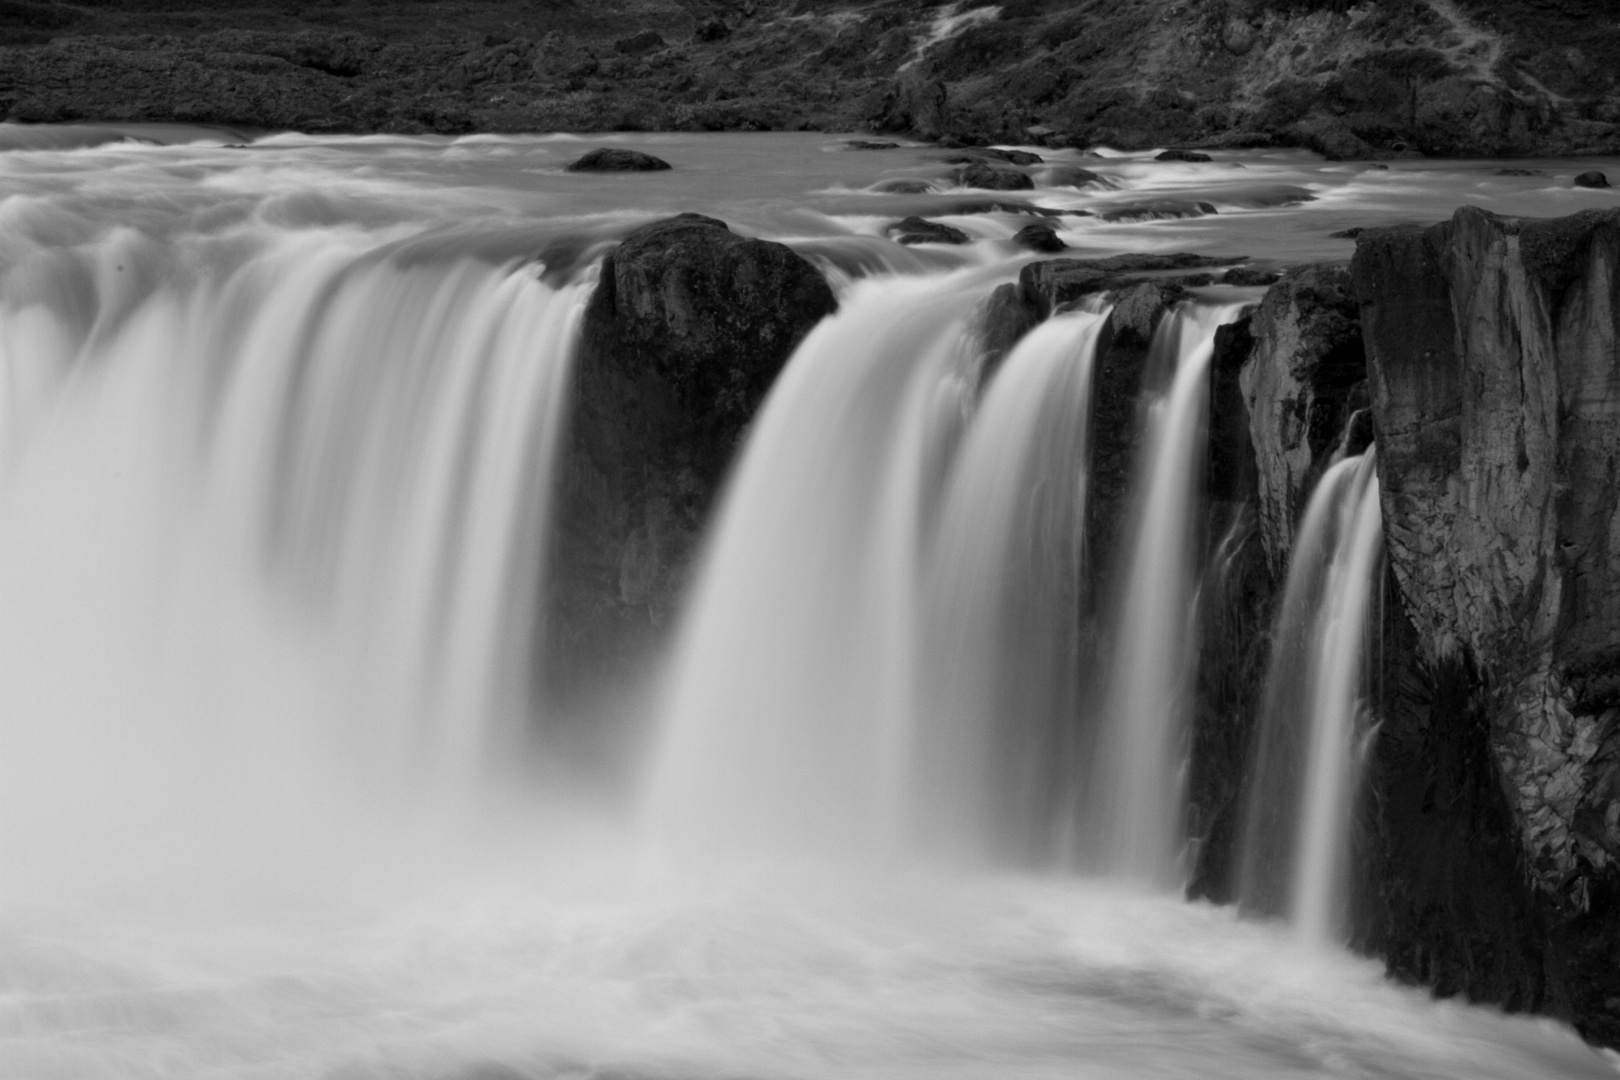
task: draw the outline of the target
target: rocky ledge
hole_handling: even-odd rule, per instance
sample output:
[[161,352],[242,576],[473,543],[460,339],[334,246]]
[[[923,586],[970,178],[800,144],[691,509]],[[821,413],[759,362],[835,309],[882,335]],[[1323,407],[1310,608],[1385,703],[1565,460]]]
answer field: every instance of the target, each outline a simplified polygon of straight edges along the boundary
[[[615,0],[589,5],[432,0],[400,6],[333,0],[317,5],[270,0],[250,8],[185,0],[149,5],[72,5],[45,0],[8,0],[0,6],[0,115],[18,121],[170,121],[312,131],[863,130],[909,134],[963,145],[998,142],[1173,148],[1172,158],[1196,168],[1199,147],[1303,145],[1335,157],[1620,152],[1620,26],[1605,18],[1608,0],[1362,0],[1232,0],[1208,5],[1171,0],[1017,0],[965,10],[926,0],[727,0],[695,7],[670,0]],[[969,163],[988,182],[1017,182],[994,163]]]

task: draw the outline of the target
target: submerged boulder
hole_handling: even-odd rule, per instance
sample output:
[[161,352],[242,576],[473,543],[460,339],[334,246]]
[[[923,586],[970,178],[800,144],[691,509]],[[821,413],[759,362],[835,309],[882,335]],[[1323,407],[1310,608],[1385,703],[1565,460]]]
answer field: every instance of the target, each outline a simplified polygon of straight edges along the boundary
[[1620,1040],[1620,851],[1620,410],[1620,211],[1591,211],[1555,220],[1512,219],[1465,207],[1441,225],[1370,230],[1360,238],[1353,266],[1368,354],[1387,548],[1399,618],[1386,618],[1383,719],[1377,751],[1379,834],[1371,935],[1396,970],[1449,991],[1557,1013],[1600,1042]]
[[832,291],[813,265],[784,245],[737,235],[723,222],[693,213],[644,225],[605,258],[598,285],[585,310],[564,453],[553,580],[559,628],[547,666],[549,689],[564,697],[599,686],[666,620],[721,480],[752,417],[784,362],[810,328],[837,308]]
[[1591,170],[1578,174],[1573,181],[1574,186],[1584,188],[1601,189],[1610,187],[1606,174],[1597,170]]
[[671,168],[669,163],[650,154],[623,148],[598,148],[590,151],[567,167],[567,171],[584,172],[663,171]]
[[972,238],[963,230],[917,216],[910,216],[889,226],[885,231],[896,242],[905,245],[913,245],[927,243],[939,243],[957,245],[969,243]]

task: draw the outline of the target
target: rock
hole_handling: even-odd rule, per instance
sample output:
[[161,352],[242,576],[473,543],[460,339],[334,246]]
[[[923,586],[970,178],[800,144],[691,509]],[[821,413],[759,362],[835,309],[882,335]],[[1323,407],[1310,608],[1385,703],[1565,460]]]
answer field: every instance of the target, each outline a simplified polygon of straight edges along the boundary
[[1328,265],[1293,268],[1268,290],[1252,318],[1253,354],[1241,370],[1239,381],[1247,411],[1257,470],[1258,526],[1267,561],[1277,582],[1285,577],[1295,529],[1311,493],[1339,441],[1356,406],[1365,403],[1366,367],[1357,302],[1347,269]]
[[850,149],[855,150],[871,151],[896,149],[900,147],[900,143],[863,140],[848,140],[845,145]]
[[1104,185],[1108,182],[1099,174],[1079,166],[1056,166],[1043,173],[1043,181],[1047,186],[1060,187],[1064,186],[1080,188],[1095,184]]
[[1112,222],[1187,218],[1217,214],[1217,208],[1209,202],[1171,199],[1163,199],[1117,207],[1103,212],[1099,215],[1102,220]]
[[1280,279],[1281,275],[1278,271],[1257,267],[1234,267],[1223,274],[1220,279],[1221,283],[1231,285],[1248,287],[1272,285]]
[[934,191],[934,186],[926,180],[901,178],[882,181],[872,186],[872,190],[883,193],[894,194],[926,194]]
[[990,147],[973,147],[971,152],[948,157],[944,159],[948,164],[979,164],[997,162],[1019,166],[1028,166],[1041,164],[1045,161],[1040,155],[1027,151],[1011,151]]
[[1061,240],[1052,226],[1042,223],[1034,223],[1021,228],[1013,237],[1014,242],[1020,246],[1041,253],[1053,253],[1067,250],[1068,245]]
[[887,227],[885,233],[898,243],[905,245],[928,243],[940,243],[957,245],[969,243],[972,238],[963,230],[917,216],[910,216]]
[[789,354],[812,326],[837,306],[821,273],[785,245],[737,236],[720,220],[685,213],[638,229],[608,255],[584,315],[559,497],[559,531],[551,576],[559,630],[546,666],[548,690],[563,700],[575,700],[610,682],[666,622],[722,477],[755,411]]
[[986,301],[978,319],[979,333],[984,351],[979,367],[978,381],[981,388],[986,385],[1014,345],[1030,330],[1039,323],[1040,318],[1023,299],[1018,285],[1009,283],[997,287]]
[[660,171],[671,169],[670,164],[660,158],[638,151],[621,148],[598,148],[590,151],[567,167],[567,171],[582,172]]
[[[1371,230],[1361,237],[1352,266],[1368,351],[1388,557],[1412,664],[1394,668],[1378,766],[1393,778],[1381,796],[1383,849],[1374,935],[1397,971],[1475,996],[1531,1008],[1553,1003],[1591,1038],[1620,1039],[1620,1022],[1604,1002],[1620,994],[1620,863],[1620,528],[1615,481],[1620,461],[1620,209],[1549,220],[1504,218],[1467,206],[1441,225]],[[1419,903],[1439,893],[1454,899],[1448,909]],[[1435,769],[1443,764],[1452,773],[1436,791]],[[1434,853],[1467,844],[1461,859]]]
[[1330,233],[1328,237],[1338,239],[1356,239],[1366,231],[1366,227],[1360,226],[1356,226]]
[[1597,189],[1608,188],[1610,184],[1605,174],[1600,171],[1592,170],[1581,173],[1574,178],[1573,185],[1577,187]]
[[1495,175],[1509,177],[1528,177],[1544,175],[1541,170],[1526,168],[1511,167],[1496,170]]
[[967,165],[954,175],[955,183],[959,186],[992,190],[1018,190],[1033,189],[1034,183],[1029,175],[1015,169],[999,167],[982,162]]
[[720,18],[709,18],[698,23],[693,35],[695,41],[706,43],[718,41],[729,36],[731,32],[730,27]]
[[655,31],[645,30],[630,36],[614,41],[614,50],[620,54],[631,55],[639,55],[665,47],[664,38]]
[[1154,160],[1164,162],[1180,162],[1195,163],[1212,162],[1212,157],[1208,154],[1196,151],[1177,149],[1168,149],[1156,155]]

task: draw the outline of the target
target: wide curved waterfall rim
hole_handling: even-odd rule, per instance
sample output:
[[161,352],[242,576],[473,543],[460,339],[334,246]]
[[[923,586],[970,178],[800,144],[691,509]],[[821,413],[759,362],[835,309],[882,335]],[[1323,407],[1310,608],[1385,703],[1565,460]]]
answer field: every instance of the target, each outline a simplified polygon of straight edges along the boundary
[[[0,129],[0,857],[0,1079],[521,1080],[701,1077],[1600,1077],[1614,1070],[1564,1027],[1446,1002],[1389,983],[1376,961],[1303,945],[1286,928],[1057,869],[1081,861],[1095,784],[1074,782],[1086,740],[1009,739],[1018,752],[984,755],[985,740],[1034,732],[1069,707],[1075,653],[1043,632],[1065,613],[1087,554],[1073,529],[1087,507],[1088,363],[1101,312],[1069,312],[1039,329],[991,375],[964,334],[982,297],[1026,259],[1009,242],[1023,214],[961,212],[959,192],[887,197],[878,182],[943,172],[929,149],[859,155],[827,135],[609,137],[674,161],[666,175],[602,178],[563,173],[580,138],[239,137],[205,130]],[[639,221],[692,209],[797,247],[838,281],[843,308],[803,343],[753,431],[658,703],[671,720],[635,800],[551,753],[523,670],[546,627],[539,580],[574,343],[599,256]],[[1289,154],[1232,152],[1206,170],[1127,155],[1086,160],[1114,185],[1092,191],[1045,186],[1027,197],[1049,209],[1095,209],[1178,192],[1216,198],[1221,214],[1182,222],[1060,218],[1060,234],[1084,254],[1177,249],[1335,259],[1349,252],[1330,230],[1450,210],[1460,191],[1497,209],[1556,212],[1590,196],[1468,165],[1398,162],[1386,173]],[[690,662],[731,576],[759,584],[749,647],[805,641],[849,666],[796,687],[866,722],[765,756],[788,759],[787,784],[703,791],[703,695]],[[785,566],[752,546],[771,521],[732,521],[755,498],[792,521],[814,504],[840,508],[816,526],[837,542]],[[962,224],[973,244],[904,250],[881,236],[889,220],[916,211]],[[771,449],[823,460],[791,486],[749,472]],[[827,792],[804,780],[852,741],[866,758]],[[862,611],[853,623],[785,625],[787,602]],[[778,842],[813,840],[729,862],[687,854]],[[800,424],[819,409],[844,426],[801,442]],[[1315,200],[1283,207],[1259,186],[1305,188]],[[734,664],[735,691],[778,677]],[[921,721],[950,734],[917,752]],[[712,749],[756,766],[745,742]],[[828,568],[820,596],[797,575]],[[1019,568],[992,589],[982,567]]]

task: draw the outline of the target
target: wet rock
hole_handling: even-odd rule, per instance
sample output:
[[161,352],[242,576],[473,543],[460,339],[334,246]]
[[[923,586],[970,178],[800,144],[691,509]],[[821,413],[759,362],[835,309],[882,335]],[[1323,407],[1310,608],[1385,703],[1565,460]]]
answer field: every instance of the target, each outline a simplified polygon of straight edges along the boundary
[[1507,177],[1529,177],[1543,175],[1545,174],[1540,170],[1528,168],[1509,167],[1496,170],[1495,175]]
[[1366,231],[1366,227],[1360,226],[1356,226],[1330,233],[1328,237],[1338,239],[1357,239]]
[[696,41],[706,43],[722,40],[730,35],[731,30],[724,20],[717,18],[711,18],[700,21],[694,30],[693,36]]
[[926,180],[899,178],[879,182],[873,186],[872,190],[884,193],[895,194],[927,194],[934,190],[933,185]]
[[1099,215],[1102,220],[1111,222],[1174,219],[1212,215],[1218,212],[1213,204],[1202,201],[1163,199],[1117,207],[1103,212]]
[[1080,188],[1092,185],[1104,185],[1108,182],[1099,174],[1080,166],[1059,166],[1046,171],[1041,178],[1047,186]]
[[845,145],[850,149],[855,150],[872,151],[896,149],[900,147],[900,143],[863,140],[848,140]]
[[1054,253],[1066,250],[1069,246],[1060,239],[1052,226],[1042,223],[1034,223],[1021,228],[1013,237],[1014,242],[1020,246],[1041,253]]
[[614,44],[614,50],[620,54],[631,55],[638,55],[653,51],[664,47],[665,43],[663,38],[656,31],[646,30],[636,34],[616,40]]
[[590,151],[567,167],[567,171],[584,172],[660,171],[671,169],[670,163],[651,155],[638,151],[621,148],[598,148]]
[[1039,317],[1023,299],[1018,285],[1010,283],[997,286],[987,300],[979,316],[979,334],[983,349],[983,357],[980,363],[978,380],[981,387],[986,385],[1008,353],[1025,334],[1039,323]]
[[1203,152],[1179,149],[1168,149],[1156,155],[1154,160],[1164,162],[1175,162],[1198,163],[1209,162],[1213,160],[1211,156]]
[[546,666],[549,692],[569,701],[609,683],[665,623],[727,465],[771,382],[805,333],[837,306],[831,290],[816,268],[784,245],[735,235],[722,221],[685,213],[638,229],[608,255],[584,315],[559,498],[559,532],[552,576],[559,630]]
[[1337,446],[1356,405],[1365,403],[1366,367],[1357,302],[1348,270],[1332,265],[1295,268],[1270,287],[1252,318],[1253,352],[1239,376],[1257,468],[1258,525],[1268,564],[1277,581],[1284,579],[1295,529],[1311,492]]
[[1221,283],[1231,285],[1248,287],[1272,285],[1280,279],[1281,275],[1279,271],[1256,267],[1234,267],[1223,274],[1220,278]]
[[929,243],[939,243],[957,245],[969,243],[972,238],[963,230],[917,216],[910,216],[887,227],[885,233],[898,243],[906,245]]
[[959,186],[994,190],[1020,190],[1033,189],[1035,183],[1028,174],[1012,168],[999,167],[981,162],[965,166],[954,175],[954,180]]
[[1581,173],[1574,178],[1573,185],[1577,187],[1597,189],[1608,188],[1610,184],[1605,174],[1597,169]]
[[1004,150],[992,147],[974,147],[971,152],[948,157],[944,160],[949,164],[977,164],[997,162],[1023,167],[1041,164],[1045,161],[1040,155],[1028,151]]
[[[1620,904],[1620,624],[1620,423],[1620,211],[1593,211],[1555,220],[1511,219],[1466,207],[1440,226],[1373,230],[1361,236],[1353,266],[1368,351],[1388,558],[1415,665],[1394,672],[1413,689],[1392,692],[1384,722],[1393,744],[1380,754],[1386,782],[1375,937],[1397,971],[1475,996],[1535,1009],[1552,1003],[1588,1035],[1613,1042],[1620,1030],[1607,1001],[1620,995]],[[1402,837],[1433,843],[1475,839],[1487,859],[1438,859]],[[1434,751],[1433,731],[1441,731],[1453,795],[1435,793],[1434,763],[1412,755]],[[1418,889],[1459,898],[1456,911],[1414,905]]]

